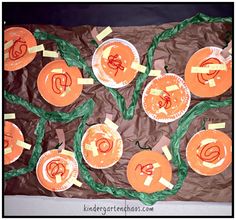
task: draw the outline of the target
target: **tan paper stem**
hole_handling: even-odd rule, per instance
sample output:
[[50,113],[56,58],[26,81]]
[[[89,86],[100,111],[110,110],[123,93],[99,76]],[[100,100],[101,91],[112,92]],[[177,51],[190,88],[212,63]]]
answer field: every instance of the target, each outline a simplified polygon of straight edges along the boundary
[[160,73],[165,73],[166,72],[164,66],[165,68],[165,60],[163,59],[157,59],[159,60],[155,60],[153,65],[155,70],[159,70],[162,72]]
[[162,147],[166,145],[169,146],[170,142],[170,139],[164,135],[163,135],[157,143],[152,149],[154,151],[156,151],[162,153]]
[[106,113],[106,118],[107,118],[112,121],[113,115],[108,113]]
[[232,53],[232,39],[228,44],[228,46],[222,50],[221,55],[225,58],[229,57]]
[[99,41],[96,37],[98,34],[97,28],[95,27],[91,30],[91,34],[93,38],[97,43],[97,44],[101,44],[102,42],[103,41]]
[[59,151],[63,151],[61,150],[65,149],[65,135],[63,129],[56,129],[56,133],[58,138],[58,142],[63,144],[58,148]]

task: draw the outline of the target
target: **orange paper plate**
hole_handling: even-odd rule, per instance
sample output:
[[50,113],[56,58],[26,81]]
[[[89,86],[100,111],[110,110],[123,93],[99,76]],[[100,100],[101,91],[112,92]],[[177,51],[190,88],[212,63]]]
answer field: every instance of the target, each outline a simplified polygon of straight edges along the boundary
[[11,148],[11,152],[10,152],[6,154],[4,152],[4,165],[7,165],[12,163],[18,159],[21,155],[23,151],[23,148],[19,146],[16,145],[17,140],[22,141],[24,141],[24,139],[23,135],[21,131],[14,123],[7,121],[5,121],[4,124],[4,150],[7,148]]
[[25,28],[17,27],[12,27],[7,29],[4,32],[4,44],[12,40],[13,41],[13,45],[9,48],[5,50],[4,49],[4,54],[8,54],[9,55],[4,62],[4,70],[9,71],[14,71],[22,68],[29,64],[31,62],[32,62],[36,55],[36,53],[28,53],[28,48],[38,45],[32,33],[26,29]]
[[[217,96],[222,94],[229,89],[232,85],[232,60],[231,56],[226,59],[221,55],[222,49],[215,47],[206,47],[199,50],[191,56],[186,66],[185,73],[185,80],[191,92],[195,95],[201,97],[212,97]],[[196,73],[191,73],[192,67],[206,67],[210,64],[226,64],[226,70],[210,70],[208,74]],[[214,78],[215,86],[210,86],[209,81]]]
[[125,86],[129,84],[135,77],[138,71],[131,68],[132,62],[140,62],[138,53],[136,49],[132,44],[125,40],[116,38],[114,38],[104,42],[98,47],[93,55],[92,64],[93,71],[99,81],[104,85],[108,87],[115,88],[120,88]]
[[[39,74],[37,81],[38,90],[43,98],[49,103],[55,106],[61,107],[66,106],[74,102],[80,95],[82,91],[83,86],[81,84],[77,84],[77,79],[82,77],[80,70],[76,67],[69,67],[64,60],[56,60],[49,63],[43,68]],[[61,69],[62,71],[64,73],[61,73]]]
[[[166,187],[159,182],[159,180],[161,177],[165,179],[170,182],[172,178],[172,170],[171,166],[169,162],[163,155],[158,152],[150,151],[142,151],[140,152],[135,154],[130,160],[128,164],[127,171],[127,177],[130,184],[136,191],[141,192],[148,193],[152,193],[158,191],[164,190]],[[150,177],[152,177],[152,181],[151,181],[150,185],[145,185],[145,180]],[[156,163],[158,163],[159,167],[154,168]]]
[[230,138],[224,133],[220,131],[216,130],[204,130],[195,134],[190,140],[187,146],[186,153],[187,160],[191,168],[196,172],[202,175],[209,176],[215,175],[220,173],[224,171],[231,163],[232,159],[232,142]]
[[[142,100],[143,107],[147,115],[151,118],[159,122],[167,123],[176,120],[182,116],[186,112],[189,107],[191,98],[190,92],[183,79],[175,74],[168,73],[161,76],[155,78],[151,81],[148,84],[145,88],[143,93]],[[166,91],[173,86],[179,88],[171,91]],[[157,94],[153,94],[153,90],[154,92],[161,91]]]
[[72,178],[76,179],[78,175],[78,165],[76,160],[73,156],[61,153],[56,149],[52,150],[50,150],[44,153],[40,158],[37,164],[36,171],[37,178],[41,185],[48,190],[57,192],[64,191],[71,187],[74,184],[68,179]]
[[83,157],[86,162],[92,167],[96,169],[104,169],[112,166],[116,163],[118,162],[122,155],[123,151],[123,143],[120,134],[115,130],[109,127],[105,124],[98,124],[90,127],[85,133],[82,139],[82,149],[81,147]]

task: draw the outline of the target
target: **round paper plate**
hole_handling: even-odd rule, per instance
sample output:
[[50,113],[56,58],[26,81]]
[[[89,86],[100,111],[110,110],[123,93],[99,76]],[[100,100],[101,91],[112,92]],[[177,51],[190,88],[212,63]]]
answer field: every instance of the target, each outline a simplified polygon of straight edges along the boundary
[[120,88],[125,86],[129,84],[135,77],[138,71],[131,68],[132,62],[140,62],[138,53],[136,49],[132,44],[125,40],[116,38],[113,38],[102,43],[96,50],[93,56],[92,61],[92,65],[93,71],[99,81],[104,85],[108,87],[115,88]]
[[104,169],[112,166],[116,163],[118,162],[122,155],[123,151],[123,143],[120,134],[115,130],[109,127],[105,124],[98,124],[90,127],[85,133],[82,139],[81,143],[82,147],[81,149],[83,157],[87,164],[96,169]]
[[216,130],[204,130],[195,134],[190,140],[187,146],[186,153],[187,160],[191,168],[196,172],[202,175],[209,176],[218,174],[222,172],[231,164],[232,158],[232,142],[230,138],[224,133],[220,131]]
[[176,120],[182,116],[186,112],[189,107],[191,98],[190,92],[183,79],[175,74],[168,73],[161,76],[155,78],[151,81],[148,84],[145,88],[143,93],[142,100],[143,107],[147,115],[151,118],[159,122],[167,123]]
[[[185,80],[191,92],[195,95],[201,97],[212,97],[217,96],[222,94],[229,89],[232,85],[232,60],[231,56],[226,59],[221,55],[222,49],[215,47],[206,47],[199,50],[192,55],[188,62],[186,66],[185,73]],[[208,67],[209,64],[226,64],[226,70],[210,70],[209,73],[192,73],[192,67]],[[211,79],[215,83],[209,83]]]
[[47,64],[40,72],[38,77],[37,82],[38,89],[42,97],[49,103],[55,106],[61,107],[69,105],[75,101],[80,95],[82,91],[83,86],[77,83],[77,79],[82,77],[80,70],[76,67],[69,67],[64,60],[56,60]]
[[[165,179],[170,182],[172,178],[172,169],[170,164],[168,160],[163,155],[158,152],[148,151],[142,151],[140,152],[135,154],[130,160],[128,164],[127,171],[127,177],[130,184],[135,190],[139,192],[150,193],[163,190],[167,187],[165,186],[158,181],[161,177]],[[150,183],[151,184],[146,184],[147,178],[151,178],[152,179]],[[159,166],[160,167],[155,167],[155,166],[158,162]]]
[[28,53],[28,48],[38,45],[32,33],[26,29],[25,28],[17,27],[12,27],[7,29],[4,32],[4,44],[10,41],[13,41],[13,44],[8,49],[4,50],[4,56],[5,58],[6,53],[8,58],[4,59],[4,70],[9,71],[14,71],[22,68],[29,64],[31,62],[32,62],[36,55],[36,53]]
[[44,153],[40,158],[37,164],[36,171],[37,178],[41,185],[48,190],[57,192],[64,191],[71,187],[74,184],[68,179],[73,178],[77,178],[78,174],[78,165],[76,160],[75,157],[65,154],[61,153],[56,149],[52,150],[50,150]]
[[23,148],[19,146],[16,145],[17,140],[22,141],[24,141],[24,139],[23,135],[21,131],[14,123],[7,121],[5,121],[4,124],[4,150],[7,149],[8,153],[4,154],[4,165],[7,165],[12,163],[18,159],[21,155],[23,151]]

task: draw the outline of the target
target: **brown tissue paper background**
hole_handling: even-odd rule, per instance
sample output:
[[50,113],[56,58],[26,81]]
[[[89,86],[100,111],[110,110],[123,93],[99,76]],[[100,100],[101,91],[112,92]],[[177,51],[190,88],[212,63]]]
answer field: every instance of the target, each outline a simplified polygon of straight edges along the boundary
[[[130,188],[126,175],[126,167],[131,157],[141,150],[134,144],[138,140],[142,146],[154,146],[163,135],[170,137],[178,126],[178,120],[168,124],[157,123],[146,115],[142,107],[141,97],[144,89],[151,77],[144,83],[135,112],[134,118],[128,121],[123,119],[112,96],[101,84],[85,85],[81,95],[74,103],[63,108],[54,107],[45,101],[40,95],[37,88],[37,78],[40,71],[46,64],[53,60],[53,58],[45,58],[40,51],[31,63],[18,71],[10,72],[4,72],[4,89],[25,99],[34,105],[49,111],[61,110],[68,113],[91,97],[95,102],[94,114],[88,119],[88,124],[103,123],[106,113],[112,113],[114,122],[119,125],[118,130],[123,138],[124,152],[119,162],[110,168],[102,170],[96,170],[86,165],[95,181],[111,186]],[[159,44],[155,52],[154,60],[164,59],[169,71],[183,77],[186,64],[192,54],[199,49],[206,46],[216,46],[221,48],[225,46],[226,31],[231,31],[231,24],[215,23],[211,24],[191,25],[175,37]],[[187,177],[181,189],[176,195],[168,197],[166,200],[231,202],[232,194],[232,165],[222,173],[215,176],[206,177],[199,175],[189,168]],[[78,178],[84,185],[80,188],[74,186],[63,192],[51,192],[43,188],[38,182],[35,171],[6,181],[4,195],[35,195],[95,199],[106,198],[115,198],[109,194],[95,192],[84,183],[80,174]],[[37,28],[58,36],[68,41],[77,47],[90,66],[93,54],[96,48],[89,42],[93,39],[90,33],[92,26],[83,26],[70,28],[48,25],[23,25],[32,32]],[[132,43],[138,50],[142,64],[146,65],[146,54],[153,37],[168,28],[172,27],[177,23],[169,23],[157,26],[114,27],[112,32],[106,39],[113,37],[122,38]],[[226,122],[226,128],[221,130],[232,137],[232,106],[209,110],[194,120],[181,142],[180,150],[182,158],[186,161],[185,151],[187,143],[193,135],[201,129],[201,122],[205,117],[214,122]],[[23,132],[26,142],[34,145],[35,139],[34,130],[38,121],[38,117],[22,107],[8,103],[4,99],[4,113],[16,112],[16,119],[12,120]],[[58,142],[55,129],[63,128],[66,136],[66,148],[73,151],[73,137],[80,121],[78,119],[68,124],[47,122],[45,136],[42,143],[43,152],[54,148]],[[10,165],[4,166],[5,171],[27,166],[32,150],[24,150],[20,158]],[[135,80],[130,85],[118,90],[125,98],[127,105],[131,102]],[[42,42],[47,50],[57,50],[56,44],[51,41],[37,41],[40,45]],[[232,96],[232,88],[222,95],[211,99],[222,100]],[[204,99],[192,96],[190,109]],[[177,179],[177,169],[173,167],[173,185]],[[105,27],[98,27],[99,32]]]

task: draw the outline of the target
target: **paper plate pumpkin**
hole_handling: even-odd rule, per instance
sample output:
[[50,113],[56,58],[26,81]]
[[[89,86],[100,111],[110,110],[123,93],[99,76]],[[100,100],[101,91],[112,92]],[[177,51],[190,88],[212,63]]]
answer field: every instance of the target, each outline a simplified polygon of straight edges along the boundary
[[76,67],[69,67],[64,60],[56,60],[47,64],[40,72],[38,77],[37,82],[38,89],[42,97],[49,103],[55,106],[61,107],[66,106],[74,102],[80,95],[82,91],[83,86],[77,83],[77,79],[82,77],[80,70]]
[[116,38],[113,38],[102,43],[96,50],[93,56],[92,61],[92,65],[93,71],[99,81],[104,85],[108,87],[115,88],[120,88],[125,86],[129,84],[135,77],[138,71],[131,68],[132,62],[140,62],[138,53],[136,49],[132,44],[125,40]]
[[161,153],[152,151],[142,151],[140,152],[135,154],[130,160],[127,167],[127,177],[130,184],[135,190],[139,192],[150,193],[163,190],[167,187],[158,181],[162,178],[163,178],[169,182],[171,181],[172,177],[172,170],[171,166],[169,162]]
[[4,165],[7,165],[12,163],[16,161],[21,155],[23,151],[23,148],[17,145],[17,142],[18,140],[23,142],[25,140],[21,131],[14,123],[7,121],[5,121],[4,124]]
[[148,84],[145,88],[143,93],[142,100],[143,107],[147,115],[151,118],[159,122],[167,123],[176,120],[182,116],[187,110],[189,108],[191,97],[189,90],[182,78],[174,74],[169,73],[155,78],[151,81]]
[[35,58],[36,54],[37,53],[30,53],[29,54],[28,49],[37,45],[37,43],[32,33],[26,29],[25,28],[17,27],[13,27],[6,29],[4,32],[4,70],[9,71],[14,71],[22,68],[29,64]]
[[45,188],[51,191],[60,192],[60,191],[64,191],[71,187],[74,184],[70,181],[70,177],[76,179],[78,175],[78,165],[76,160],[75,157],[69,154],[66,154],[56,149],[52,150],[50,150],[41,155],[41,156],[37,164],[36,171],[37,178],[40,184]]
[[220,131],[216,130],[204,130],[195,134],[190,140],[187,146],[186,153],[187,160],[191,168],[196,172],[202,175],[209,176],[218,174],[222,172],[231,164],[232,158],[232,142],[230,138],[224,133]]
[[82,148],[81,147],[83,157],[87,164],[92,167],[96,169],[104,169],[113,166],[114,164],[118,162],[122,155],[123,151],[123,143],[120,134],[115,130],[109,127],[108,125],[104,124],[98,124],[90,127],[85,133],[83,137],[81,142]]
[[[222,94],[229,89],[232,85],[232,60],[231,55],[226,59],[221,55],[222,49],[215,47],[206,47],[199,50],[192,55],[188,62],[186,66],[185,73],[185,80],[191,92],[195,95],[201,97],[212,97],[217,96]],[[193,72],[192,67],[199,67],[212,68],[205,73],[201,73]],[[218,67],[214,64],[224,64],[220,67]]]

